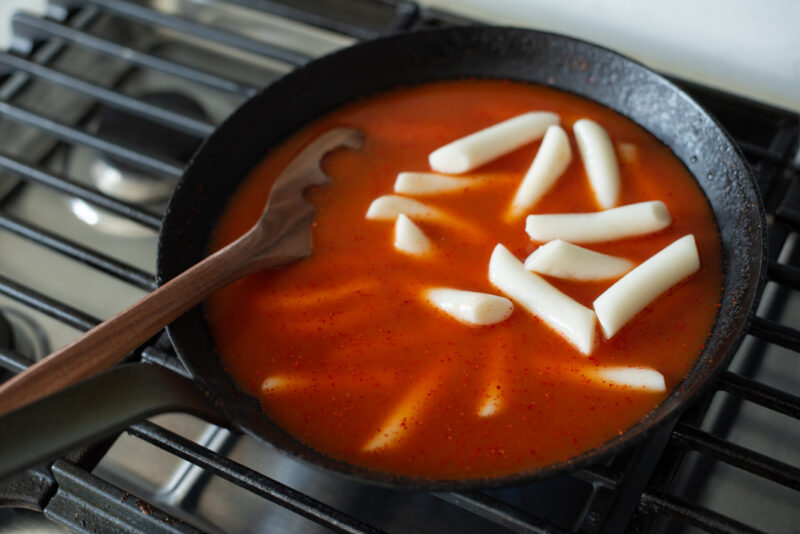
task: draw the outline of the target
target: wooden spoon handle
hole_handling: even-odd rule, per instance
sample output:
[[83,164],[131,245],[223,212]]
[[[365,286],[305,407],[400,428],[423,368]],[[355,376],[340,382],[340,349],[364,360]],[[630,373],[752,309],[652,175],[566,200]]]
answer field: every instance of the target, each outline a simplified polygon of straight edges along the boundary
[[241,277],[261,269],[282,264],[307,256],[311,250],[310,222],[315,209],[303,199],[303,190],[310,185],[318,185],[329,181],[320,168],[320,161],[326,153],[340,146],[359,147],[363,139],[362,132],[349,128],[337,128],[322,135],[303,150],[287,167],[277,179],[261,219],[244,235],[173,279],[128,308],[90,330],[75,341],[41,360],[0,386],[0,415],[10,412],[111,367],[171,322],[218,289]]
[[0,386],[0,415],[7,413],[109,368],[161,330],[165,326],[218,289],[242,275],[242,266],[249,264],[248,259],[253,255],[250,234],[246,234],[240,239],[205,259],[149,294],[131,306],[93,328],[71,343],[44,358]]

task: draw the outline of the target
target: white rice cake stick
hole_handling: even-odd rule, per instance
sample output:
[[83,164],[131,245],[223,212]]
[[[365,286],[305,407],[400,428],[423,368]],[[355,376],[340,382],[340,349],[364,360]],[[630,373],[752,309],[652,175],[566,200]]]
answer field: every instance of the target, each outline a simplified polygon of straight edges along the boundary
[[313,381],[307,377],[298,376],[275,375],[266,378],[262,383],[261,389],[263,393],[272,393],[296,391],[307,389],[313,385]]
[[453,177],[435,173],[407,172],[400,172],[397,177],[394,186],[394,191],[398,193],[412,195],[431,195],[463,191],[469,188],[487,184],[486,180],[475,178]]
[[441,220],[446,218],[442,212],[413,199],[396,195],[383,195],[374,200],[370,205],[366,214],[366,218],[372,220],[395,220],[399,214],[404,214],[411,218],[422,220]]
[[572,159],[572,152],[566,132],[559,125],[553,125],[548,127],[538,151],[531,165],[517,191],[509,209],[508,216],[510,220],[519,218],[532,208],[544,194],[548,192],[555,182],[563,173]]
[[479,326],[495,324],[503,321],[509,317],[513,310],[513,304],[509,299],[491,294],[447,288],[432,288],[425,291],[424,296],[428,302],[458,320],[470,325]]
[[549,126],[560,123],[560,119],[557,114],[549,112],[528,112],[499,123],[454,141],[435,150],[429,156],[429,163],[432,169],[438,172],[449,174],[459,174],[469,171],[542,137]]
[[571,244],[559,239],[557,239],[537,248],[524,262],[525,268],[538,273],[565,279],[584,281],[603,280],[620,277],[634,267],[634,263],[626,259],[604,254]]
[[699,269],[700,262],[694,236],[690,234],[679,239],[666,247],[645,261],[619,280],[598,297],[593,304],[596,313],[606,338],[611,338],[629,321],[665,291]]
[[538,362],[545,365],[539,367],[541,373],[550,373],[557,374],[559,378],[567,378],[585,385],[612,388],[624,391],[632,389],[636,389],[646,392],[663,392],[667,390],[664,376],[657,370],[647,367],[620,366],[600,367],[594,365],[578,366],[570,364],[564,365],[555,365],[550,362]]
[[617,153],[619,154],[620,160],[623,164],[633,165],[639,162],[639,152],[638,148],[635,144],[627,142],[618,142],[616,145]]
[[617,205],[619,196],[620,186],[619,168],[612,142],[606,131],[596,122],[586,119],[580,119],[574,123],[573,130],[584,165],[591,185],[602,209],[608,209]]
[[412,219],[441,223],[457,229],[463,234],[469,236],[473,239],[482,239],[487,235],[482,228],[473,222],[459,218],[410,198],[396,195],[384,195],[374,200],[369,207],[365,217],[371,220],[394,221],[401,213]]
[[392,372],[379,370],[368,373],[358,374],[350,374],[344,373],[339,376],[331,376],[326,373],[314,375],[310,374],[273,375],[266,378],[262,383],[261,389],[263,393],[287,393],[300,392],[312,388],[329,388],[333,389],[346,387],[364,389],[385,387],[396,380],[395,376]]
[[349,298],[374,292],[381,285],[377,278],[364,278],[345,281],[331,287],[316,288],[307,290],[300,290],[272,295],[268,295],[261,301],[263,310],[278,308],[297,310],[314,307],[320,307],[332,304],[340,305]]
[[596,243],[617,240],[656,232],[669,226],[672,220],[669,212],[662,201],[646,201],[598,212],[583,213],[549,214],[529,215],[526,220],[526,231],[533,241],[546,242],[559,239],[573,243]]
[[485,380],[485,388],[480,398],[481,401],[477,410],[478,417],[490,417],[500,412],[504,406],[504,390],[502,385],[505,368],[504,361],[504,352],[508,350],[506,344],[507,338],[503,336],[491,342],[486,358],[488,359],[487,366],[488,371]]
[[502,245],[498,243],[492,254],[489,267],[489,280],[504,293],[528,311],[541,319],[552,328],[565,337],[567,341],[585,355],[591,354],[595,345],[595,313],[591,310],[563,293],[535,274],[526,270],[522,263]]
[[410,389],[368,442],[362,447],[362,451],[373,451],[393,445],[417,425],[417,418],[427,403],[431,401],[436,387],[437,375],[430,374],[420,380]]
[[479,417],[489,417],[499,412],[502,407],[503,401],[501,393],[502,389],[500,384],[496,377],[492,377],[487,384],[483,397],[483,402],[479,407],[477,413]]
[[395,234],[394,247],[400,251],[413,256],[423,256],[430,253],[433,249],[433,245],[429,239],[419,227],[404,214],[400,213],[397,217],[395,224]]
[[656,370],[649,368],[625,367],[610,367],[594,369],[590,372],[595,380],[611,384],[615,386],[621,386],[655,392],[662,392],[666,391],[666,386],[664,376]]

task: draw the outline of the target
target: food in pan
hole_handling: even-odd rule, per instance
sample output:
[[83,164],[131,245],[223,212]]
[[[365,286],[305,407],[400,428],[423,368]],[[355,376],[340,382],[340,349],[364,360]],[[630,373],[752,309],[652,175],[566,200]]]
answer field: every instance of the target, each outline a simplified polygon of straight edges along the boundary
[[559,116],[550,112],[528,112],[513,117],[453,141],[433,151],[428,158],[432,169],[440,172],[457,174],[467,172],[528,143],[540,139],[546,132],[549,126],[558,124]]
[[546,194],[570,163],[572,158],[572,152],[567,135],[559,125],[552,125],[547,130],[537,151],[530,168],[519,185],[508,212],[508,217],[514,219],[529,213],[542,196]]
[[433,288],[426,291],[424,295],[432,304],[448,314],[459,320],[472,325],[488,325],[501,322],[508,318],[513,311],[513,304],[509,299],[491,294],[447,288]]
[[593,305],[606,338],[614,336],[623,326],[661,294],[700,268],[700,261],[693,235],[687,235],[669,245],[648,259],[617,281],[594,301]]
[[525,268],[534,272],[560,278],[576,280],[603,280],[617,278],[629,271],[635,265],[629,260],[596,252],[592,250],[569,243],[559,239],[555,239],[539,247],[529,256],[525,260],[524,264]]
[[605,130],[594,121],[586,119],[580,119],[574,123],[573,130],[589,181],[597,197],[598,202],[603,209],[611,208],[617,205],[620,188],[620,180],[617,161],[611,140]]
[[599,243],[649,234],[666,228],[672,221],[669,211],[662,201],[656,200],[630,204],[607,210],[582,213],[532,214],[526,218],[526,231],[532,239],[542,242],[558,239],[566,240],[572,243]]
[[[218,224],[212,249],[231,241],[257,217],[272,180],[307,142],[333,126],[353,126],[367,133],[363,150],[332,153],[323,164],[333,183],[308,194],[318,210],[313,230],[314,252],[308,259],[237,282],[209,299],[206,316],[227,369],[244,390],[259,398],[267,415],[295,437],[334,457],[377,470],[408,476],[457,479],[498,476],[560,461],[602,444],[642,419],[675,388],[698,357],[713,325],[721,292],[721,248],[713,214],[698,185],[669,150],[631,121],[597,104],[544,87],[503,81],[473,80],[439,82],[399,89],[360,100],[310,124],[264,158],[239,189]],[[524,121],[525,136],[514,131]],[[607,173],[612,160],[618,173]]]

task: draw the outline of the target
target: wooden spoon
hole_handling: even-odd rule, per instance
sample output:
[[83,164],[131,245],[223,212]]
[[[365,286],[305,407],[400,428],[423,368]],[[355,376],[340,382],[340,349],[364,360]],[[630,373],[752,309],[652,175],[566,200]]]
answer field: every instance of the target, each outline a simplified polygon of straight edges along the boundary
[[316,209],[302,196],[308,186],[328,184],[330,180],[321,170],[320,163],[325,154],[341,145],[360,149],[364,133],[350,128],[337,128],[327,132],[310,143],[283,171],[274,184],[261,217],[246,234],[163,285],[133,305],[95,327],[70,344],[44,358],[0,386],[0,415],[5,414],[109,368],[177,318],[217,290],[243,277],[266,268],[277,266],[309,256],[312,248],[310,227]]

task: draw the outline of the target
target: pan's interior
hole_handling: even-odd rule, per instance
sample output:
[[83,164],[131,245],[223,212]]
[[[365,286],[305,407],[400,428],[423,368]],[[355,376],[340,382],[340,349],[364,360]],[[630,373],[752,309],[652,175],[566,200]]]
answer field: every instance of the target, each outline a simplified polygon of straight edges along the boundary
[[591,451],[551,466],[494,480],[439,481],[404,478],[370,471],[328,457],[298,442],[267,420],[256,400],[240,391],[224,371],[208,333],[200,306],[170,325],[169,332],[180,358],[219,402],[233,424],[300,458],[347,475],[395,486],[443,489],[492,486],[526,481],[596,460],[649,433],[656,424],[673,416],[722,365],[741,340],[752,307],[762,287],[765,268],[765,223],[759,195],[749,171],[737,149],[711,117],[672,84],[638,64],[605,49],[561,36],[524,30],[479,27],[450,29],[393,36],[339,52],[300,68],[259,94],[227,120],[199,151],[173,195],[161,233],[158,264],[159,281],[167,280],[199,261],[206,253],[208,238],[227,199],[253,165],[291,133],[321,115],[356,98],[393,87],[440,79],[465,78],[503,78],[547,85],[597,101],[634,120],[671,148],[700,183],[716,216],[723,244],[725,282],[719,316],[703,354],[688,376],[672,395],[645,419],[620,436]]

